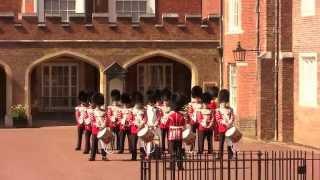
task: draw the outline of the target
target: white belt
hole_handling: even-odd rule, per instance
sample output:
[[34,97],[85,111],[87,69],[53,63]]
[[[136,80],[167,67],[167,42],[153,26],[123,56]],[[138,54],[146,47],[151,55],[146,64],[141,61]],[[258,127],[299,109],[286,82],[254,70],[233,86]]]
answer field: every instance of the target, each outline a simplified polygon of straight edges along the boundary
[[173,129],[183,129],[183,126],[171,126],[168,128]]

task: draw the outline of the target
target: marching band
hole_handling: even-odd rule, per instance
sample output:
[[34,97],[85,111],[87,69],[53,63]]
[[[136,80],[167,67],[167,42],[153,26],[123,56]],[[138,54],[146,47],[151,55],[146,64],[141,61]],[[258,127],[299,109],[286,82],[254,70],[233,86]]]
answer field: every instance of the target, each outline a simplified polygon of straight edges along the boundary
[[[103,160],[107,160],[107,154],[113,153],[117,149],[119,154],[124,153],[126,138],[127,136],[129,151],[132,155],[131,160],[137,160],[137,147],[140,151],[140,157],[144,159],[152,159],[161,158],[161,154],[165,153],[167,149],[173,158],[180,159],[187,149],[189,153],[194,153],[203,154],[205,141],[207,141],[207,149],[208,153],[213,153],[213,141],[219,141],[219,152],[217,158],[221,158],[224,148],[224,143],[227,143],[228,158],[233,158],[233,154],[236,149],[236,143],[241,139],[242,135],[234,124],[235,117],[232,109],[229,104],[229,91],[225,89],[220,90],[216,87],[204,92],[200,86],[194,86],[191,91],[191,102],[188,103],[187,98],[182,94],[177,93],[173,94],[168,89],[148,91],[146,95],[147,102],[144,106],[144,97],[140,92],[136,92],[131,95],[115,90],[111,90],[111,105],[105,106],[103,94],[97,93],[88,93],[81,91],[78,98],[80,103],[75,109],[75,115],[77,123],[77,143],[76,150],[80,150],[81,148],[83,134],[85,134],[85,147],[83,153],[90,154],[89,161],[94,161],[97,153],[101,154]],[[197,138],[197,151],[194,150]],[[177,163],[178,168],[183,168],[181,164]],[[175,167],[174,163],[171,167]]]

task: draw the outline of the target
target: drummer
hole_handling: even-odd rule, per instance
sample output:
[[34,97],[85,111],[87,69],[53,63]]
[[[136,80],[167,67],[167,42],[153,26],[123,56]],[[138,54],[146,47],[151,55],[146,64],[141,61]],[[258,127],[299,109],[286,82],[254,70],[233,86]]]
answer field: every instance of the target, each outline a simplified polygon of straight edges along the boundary
[[[187,106],[187,110],[189,118],[188,117],[189,121],[188,124],[190,124],[192,129],[192,132],[195,133],[196,133],[198,126],[197,117],[196,119],[197,111],[201,108],[202,104],[201,102],[202,92],[203,91],[202,88],[199,86],[193,86],[191,90],[191,101]],[[191,150],[193,150],[195,143],[191,148]]]
[[[212,99],[211,100],[209,104],[208,103],[208,107],[214,111],[215,112],[218,106],[217,97],[218,97],[219,89],[217,86],[212,86],[214,87],[209,87],[208,92],[209,93],[210,93]],[[219,141],[219,137],[218,126],[216,122],[215,121],[213,128],[214,141]]]
[[219,147],[219,158],[223,157],[224,144],[225,140],[227,144],[228,156],[229,159],[232,159],[233,157],[232,141],[227,138],[226,140],[225,134],[228,129],[232,127],[233,127],[234,121],[235,120],[234,115],[233,109],[230,107],[229,102],[229,97],[230,95],[228,90],[224,89],[223,89],[219,92],[218,99],[219,103],[219,107],[217,108],[215,116],[216,116],[216,121],[218,125],[218,129],[220,138]]
[[92,102],[91,98],[94,93],[92,92],[90,93],[88,93],[88,98],[89,106],[87,108],[87,115],[85,121],[85,148],[83,153],[85,154],[89,154],[90,150],[90,141],[92,132],[92,128],[91,123],[94,117],[94,112],[95,106]]
[[119,150],[120,150],[120,143],[119,130],[119,126],[117,116],[118,112],[121,107],[121,101],[120,103],[121,94],[119,90],[115,89],[111,91],[111,103],[107,108],[107,113],[108,119],[110,123],[110,127],[113,133],[116,138],[116,149]]
[[117,117],[118,119],[119,129],[120,145],[119,154],[123,154],[124,152],[125,140],[127,136],[128,139],[128,143],[129,141],[130,130],[130,126],[129,122],[132,121],[132,117],[131,100],[130,95],[126,93],[124,93],[121,95],[121,99],[122,107],[119,109]]
[[[154,139],[155,137],[154,143],[157,140],[160,139],[160,131],[159,127],[161,116],[161,112],[159,108],[157,108],[156,103],[156,92],[151,90],[150,89],[147,93],[147,104],[145,107],[147,115],[146,124],[148,127],[154,131]],[[152,147],[151,147],[153,142],[148,142],[146,145],[146,159],[150,158],[151,152]],[[159,144],[155,143],[154,144],[155,146],[155,152],[158,152],[157,149],[159,146]]]
[[182,148],[182,133],[184,129],[186,124],[186,120],[182,112],[180,111],[183,111],[183,108],[186,103],[186,97],[180,94],[174,94],[173,97],[171,108],[172,110],[169,115],[166,123],[169,128],[168,131],[168,135],[169,151],[172,157],[175,161],[171,163],[171,169],[175,169],[175,163],[177,160],[177,165],[179,170],[183,169],[182,156],[183,153]]
[[86,117],[86,112],[88,105],[87,103],[88,95],[86,92],[82,91],[80,91],[78,97],[80,104],[79,105],[75,107],[75,116],[77,124],[77,144],[75,150],[77,151],[81,150],[82,138],[85,128],[84,124],[84,120]]
[[208,148],[208,152],[210,155],[213,151],[212,142],[213,131],[213,127],[215,119],[214,113],[215,113],[211,108],[210,110],[209,104],[211,100],[212,99],[210,94],[207,92],[205,92],[202,96],[202,106],[197,114],[197,121],[199,125],[198,128],[198,153],[201,154],[203,153],[204,147],[204,143],[205,139],[207,140]]
[[161,93],[162,99],[162,105],[158,107],[161,111],[161,123],[160,121],[161,137],[160,141],[161,143],[161,148],[162,152],[165,152],[166,148],[166,142],[168,130],[168,128],[166,124],[167,120],[168,120],[168,116],[171,110],[170,104],[171,98],[171,92],[169,89],[165,88],[166,89],[163,89]]
[[[137,134],[139,130],[143,128],[146,122],[146,112],[143,105],[143,95],[139,92],[135,92],[132,96],[134,106],[132,110],[132,115],[133,117],[130,122],[130,127],[129,144],[129,148],[132,155],[131,161],[132,160],[136,160],[137,158],[137,146],[138,138]],[[144,149],[142,145],[140,145],[140,152],[143,153],[144,153]]]
[[[98,132],[108,126],[109,124],[107,121],[107,116],[104,110],[101,108],[104,104],[104,96],[100,93],[95,93],[92,97],[92,102],[94,106],[95,106],[93,119],[91,123],[92,125],[92,134],[91,151],[89,161],[95,161],[96,154],[98,150],[98,140],[97,136]],[[104,148],[101,148],[102,161],[103,160],[107,160],[107,154]]]

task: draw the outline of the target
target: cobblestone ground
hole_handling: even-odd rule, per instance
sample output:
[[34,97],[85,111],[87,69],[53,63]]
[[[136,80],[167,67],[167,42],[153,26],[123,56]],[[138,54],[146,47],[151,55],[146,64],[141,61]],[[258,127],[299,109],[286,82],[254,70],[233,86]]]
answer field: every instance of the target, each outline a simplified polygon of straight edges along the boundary
[[[88,161],[88,155],[83,155],[82,152],[74,151],[75,140],[76,134],[76,130],[74,126],[53,126],[46,127],[23,129],[0,129],[0,179],[3,180],[80,180],[103,180],[107,179],[116,180],[126,180],[139,179],[139,170],[140,166],[139,161],[129,161],[131,155],[127,154],[120,155],[116,153],[109,156],[110,161],[100,161],[100,156],[97,156],[97,161],[93,162]],[[245,139],[240,144],[240,150],[286,150],[294,148],[279,144],[257,142],[253,140]]]

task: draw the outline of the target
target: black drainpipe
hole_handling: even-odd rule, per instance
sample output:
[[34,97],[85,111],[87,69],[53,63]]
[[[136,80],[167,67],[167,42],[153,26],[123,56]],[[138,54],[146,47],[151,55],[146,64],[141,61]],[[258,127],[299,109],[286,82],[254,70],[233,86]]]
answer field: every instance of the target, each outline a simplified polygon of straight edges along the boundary
[[[256,19],[257,17],[256,22],[257,24],[256,29],[257,27],[256,32],[257,30],[256,35],[256,42],[257,58],[256,56],[257,60],[257,62],[260,54],[260,0],[257,0],[256,3]],[[256,73],[256,80],[258,80],[258,70]],[[256,119],[258,118],[256,112]],[[256,132],[256,136],[258,136],[257,131]],[[258,128],[256,123],[256,129]],[[258,103],[257,105],[257,110],[258,108]]]
[[224,12],[223,7],[224,9],[223,2],[225,1],[221,0],[220,1],[220,46],[218,50],[219,50],[220,60],[220,70],[219,68],[220,74],[220,89],[223,88],[224,84],[224,73],[223,69],[224,63],[223,56],[224,52],[223,54],[224,48],[224,42],[223,38],[224,34],[224,27],[223,29],[224,23],[223,25],[224,19],[224,14],[223,14]]
[[274,102],[275,100],[275,105],[274,110],[275,110],[274,114],[275,126],[275,141],[278,141],[279,137],[278,115],[278,89],[279,85],[278,83],[279,59],[280,45],[279,36],[280,18],[280,0],[276,0],[276,11],[275,22],[276,26],[275,42],[276,42],[275,47],[275,62],[274,66],[275,86],[274,92],[275,90],[275,97]]

